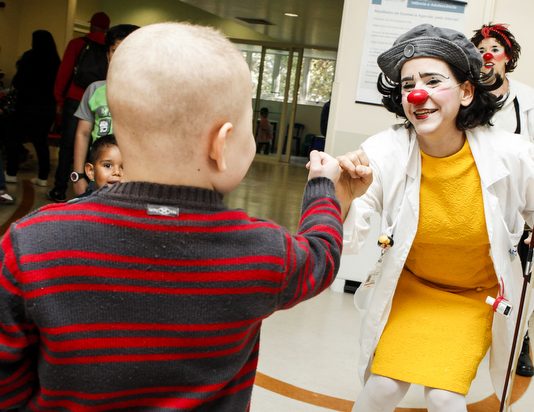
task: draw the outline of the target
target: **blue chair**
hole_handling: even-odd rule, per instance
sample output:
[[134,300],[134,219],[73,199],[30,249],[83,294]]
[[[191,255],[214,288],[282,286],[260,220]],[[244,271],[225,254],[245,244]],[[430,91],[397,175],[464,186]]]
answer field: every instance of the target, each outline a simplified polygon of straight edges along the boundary
[[311,143],[310,150],[311,151],[313,150],[324,151],[325,143],[325,137],[323,136],[314,136]]

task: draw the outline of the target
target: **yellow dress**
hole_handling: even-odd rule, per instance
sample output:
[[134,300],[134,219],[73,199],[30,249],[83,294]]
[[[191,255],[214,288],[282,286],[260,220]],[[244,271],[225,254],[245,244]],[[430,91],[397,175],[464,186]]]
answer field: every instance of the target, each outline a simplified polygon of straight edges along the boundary
[[372,373],[426,386],[466,394],[475,376],[479,364],[491,344],[491,332],[493,316],[492,308],[484,302],[488,295],[497,297],[498,283],[489,253],[489,242],[485,220],[480,178],[467,140],[460,151],[446,158],[435,158],[422,153],[422,168],[418,230],[394,295],[391,313],[376,349],[371,369]]

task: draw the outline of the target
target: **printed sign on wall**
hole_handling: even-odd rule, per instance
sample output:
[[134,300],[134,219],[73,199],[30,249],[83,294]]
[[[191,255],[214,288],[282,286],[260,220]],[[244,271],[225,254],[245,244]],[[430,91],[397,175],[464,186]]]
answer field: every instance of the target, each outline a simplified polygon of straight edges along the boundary
[[441,27],[446,27],[463,32],[465,23],[465,8],[468,1],[440,0],[370,0],[363,50],[356,95],[356,103],[381,104],[381,96],[377,90],[376,84],[380,70],[376,62],[378,55],[389,48],[397,37],[414,27],[420,24],[426,23]]

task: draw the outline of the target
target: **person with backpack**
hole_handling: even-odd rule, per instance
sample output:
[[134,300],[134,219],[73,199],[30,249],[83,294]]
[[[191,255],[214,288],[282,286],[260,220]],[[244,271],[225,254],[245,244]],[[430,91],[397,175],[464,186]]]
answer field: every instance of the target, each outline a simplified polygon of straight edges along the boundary
[[57,115],[56,122],[61,122],[61,135],[57,169],[56,169],[54,186],[48,194],[49,199],[55,202],[65,202],[69,178],[72,169],[74,141],[78,119],[74,115],[88,85],[97,80],[104,80],[107,72],[107,59],[105,41],[105,34],[110,25],[110,19],[105,12],[96,12],[90,20],[90,31],[86,36],[73,39],[67,45],[57,76],[54,89],[57,107]]
[[[73,166],[73,171],[70,176],[73,185],[74,193],[79,196],[87,191],[90,181],[84,171],[90,146],[100,138],[109,135],[113,133],[112,126],[112,118],[108,107],[106,93],[106,80],[100,80],[90,84],[85,91],[77,110],[74,115],[78,120],[74,143]],[[106,34],[107,57],[109,62],[113,54],[119,45],[130,33],[139,28],[139,26],[130,24],[120,24],[110,28]]]

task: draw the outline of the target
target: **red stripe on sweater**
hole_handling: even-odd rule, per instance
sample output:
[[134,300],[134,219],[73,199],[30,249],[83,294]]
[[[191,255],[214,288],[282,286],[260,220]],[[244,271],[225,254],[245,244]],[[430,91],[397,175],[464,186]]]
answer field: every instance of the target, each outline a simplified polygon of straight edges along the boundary
[[22,228],[38,224],[43,224],[60,221],[64,223],[69,222],[77,222],[75,221],[85,222],[89,221],[94,224],[110,225],[118,227],[144,230],[145,231],[189,233],[225,233],[239,231],[253,231],[257,229],[268,228],[278,228],[274,224],[267,222],[259,222],[252,225],[248,221],[242,224],[230,225],[199,226],[191,225],[169,225],[138,222],[91,215],[62,214],[58,216],[44,215],[38,215],[22,222],[18,224],[17,228]]
[[22,334],[26,331],[31,331],[35,330],[35,326],[31,324],[23,324],[9,325],[1,323],[0,324],[0,329],[1,329],[0,333],[13,334]]
[[313,214],[315,214],[319,211],[322,212],[326,211],[333,216],[340,219],[340,209],[336,203],[331,199],[326,199],[324,198],[313,202],[304,212],[301,216],[300,221],[301,221]]
[[19,349],[23,348],[37,341],[37,336],[33,335],[25,336],[27,335],[14,337],[2,334],[0,334],[0,345],[4,346],[8,348]]
[[[7,270],[9,272],[14,276],[18,272],[18,268],[16,262],[13,251],[13,247],[10,232],[9,230],[4,236],[1,242],[1,247],[4,252],[4,256],[2,262]],[[0,273],[0,287],[1,287],[11,294],[18,296],[22,295],[21,291],[6,278],[3,273]],[[5,270],[2,266],[1,270],[2,272]]]
[[148,215],[146,209],[136,209],[117,207],[94,202],[77,203],[70,204],[63,208],[58,210],[58,212],[89,211],[133,218],[142,218],[166,222],[176,220],[189,220],[207,222],[227,221],[238,220],[245,220],[249,221],[250,217],[243,210],[207,211],[204,213],[185,213],[181,211],[178,217],[170,216],[160,216]]
[[25,399],[29,398],[29,397],[33,391],[33,390],[32,386],[11,398],[7,399],[2,402],[0,402],[0,410],[6,410],[16,405]]
[[82,292],[94,293],[99,292],[124,293],[154,294],[159,295],[199,295],[206,296],[252,294],[275,294],[280,291],[280,287],[252,286],[244,286],[241,288],[172,288],[123,285],[109,285],[85,283],[83,284],[69,284],[44,287],[31,291],[25,293],[25,299],[35,299],[43,296],[61,293]]
[[[216,351],[185,353],[167,353],[145,354],[126,354],[100,355],[80,356],[64,358],[54,356],[41,349],[42,355],[45,361],[51,364],[57,365],[90,364],[108,363],[141,362],[163,362],[190,359],[203,359],[223,357],[231,355],[241,351],[247,344],[250,338],[233,347]],[[251,338],[256,338],[256,334],[252,334]]]
[[283,260],[277,256],[264,255],[256,256],[243,256],[227,258],[193,259],[171,259],[121,255],[110,253],[104,253],[76,250],[71,250],[65,251],[61,250],[42,253],[25,255],[20,257],[21,264],[35,263],[65,259],[83,259],[110,262],[142,264],[165,266],[206,266],[208,267],[222,265],[264,263],[277,264],[284,264]]
[[[66,390],[55,390],[44,388],[41,389],[43,395],[50,397],[65,397],[76,398],[82,400],[105,400],[124,397],[147,394],[162,394],[167,393],[175,395],[179,392],[198,393],[207,393],[220,390],[227,382],[222,383],[202,385],[203,386],[191,385],[153,387],[147,387],[111,392],[107,392],[91,393]],[[257,362],[256,357],[249,360],[245,366],[233,377],[233,381],[239,379],[247,374],[256,370]]]
[[241,270],[234,267],[225,268],[221,266],[214,267],[212,272],[174,272],[112,268],[103,266],[79,265],[63,265],[57,267],[26,271],[20,280],[23,285],[56,279],[61,279],[68,283],[70,278],[84,277],[114,279],[141,280],[155,282],[194,282],[214,284],[221,282],[256,281],[266,281],[277,282],[283,267],[277,271],[261,269],[245,269]]
[[32,362],[30,359],[26,359],[15,372],[6,378],[2,380],[0,380],[0,385],[5,386],[3,385],[8,385],[20,378],[23,375],[29,370],[30,366],[33,366]]
[[44,327],[40,328],[41,332],[51,335],[103,331],[113,330],[116,331],[166,331],[187,332],[194,332],[215,331],[223,329],[234,329],[248,327],[253,324],[260,322],[261,320],[256,318],[239,321],[207,324],[161,324],[127,323],[105,323],[77,324],[55,327]]
[[246,330],[239,333],[220,336],[189,337],[185,338],[177,337],[154,337],[150,336],[86,338],[58,341],[51,340],[43,336],[41,338],[43,343],[50,352],[69,352],[85,350],[92,350],[126,348],[169,348],[206,347],[229,344],[234,344],[246,338],[250,331]]
[[250,379],[226,389],[218,391],[210,397],[204,399],[200,398],[186,398],[187,394],[183,394],[179,399],[175,394],[167,398],[163,397],[157,398],[153,397],[139,398],[128,400],[107,403],[102,405],[98,405],[88,406],[68,400],[46,400],[39,396],[37,402],[39,407],[55,410],[60,408],[64,408],[78,412],[95,412],[134,408],[137,409],[144,407],[148,408],[187,409],[193,409],[207,403],[221,398],[225,396],[232,395],[246,389],[251,388],[254,382],[254,376]]
[[0,352],[0,360],[11,361],[9,362],[18,361],[21,359],[21,354],[14,354],[9,352],[1,351]]
[[[93,393],[65,390],[54,390],[45,388],[41,388],[42,394],[48,397],[61,397],[76,398],[82,400],[96,401],[133,396],[134,395],[161,394],[165,393],[174,394],[178,392],[187,392],[191,394],[196,393],[207,393],[217,391],[229,383],[225,382],[224,383],[208,384],[200,386],[196,385],[184,385],[149,387],[121,390],[123,391]],[[257,364],[257,356],[248,361],[244,367],[231,379],[237,380],[251,372],[255,372]]]
[[[299,298],[302,299],[302,296],[308,296],[311,290],[314,290],[316,286],[316,280],[314,276],[307,276],[303,285]],[[307,238],[299,236],[298,239],[298,244],[300,248],[304,251],[307,256],[314,256],[310,248],[310,244]],[[303,278],[303,274],[308,272],[302,271],[299,275],[299,277]],[[315,260],[314,263],[315,265]]]
[[[0,396],[3,397],[7,394],[14,392],[18,389],[27,384],[35,378],[33,372],[27,373],[21,376],[17,370],[17,376],[20,376],[21,378],[13,381],[8,385],[2,385],[0,388]],[[28,368],[26,368],[26,372],[28,372]]]

